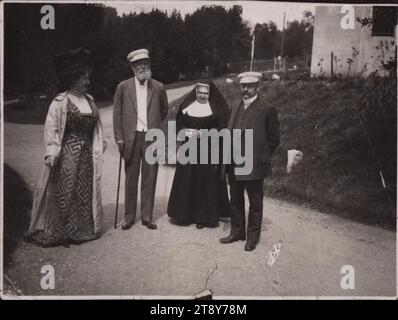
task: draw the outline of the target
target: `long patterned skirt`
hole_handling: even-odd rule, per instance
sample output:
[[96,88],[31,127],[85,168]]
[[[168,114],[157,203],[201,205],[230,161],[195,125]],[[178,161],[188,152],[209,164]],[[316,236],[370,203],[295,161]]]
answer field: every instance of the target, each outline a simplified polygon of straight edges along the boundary
[[92,146],[92,134],[96,119],[91,116],[81,116],[76,109],[71,107],[68,111],[68,121],[67,126],[62,144],[61,152],[56,163],[52,169],[52,175],[50,183],[48,187],[47,206],[44,230],[38,232],[32,235],[30,240],[36,244],[47,247],[49,246],[66,245],[70,243],[80,243],[98,238],[99,234],[95,234],[92,209],[93,189],[93,169]]

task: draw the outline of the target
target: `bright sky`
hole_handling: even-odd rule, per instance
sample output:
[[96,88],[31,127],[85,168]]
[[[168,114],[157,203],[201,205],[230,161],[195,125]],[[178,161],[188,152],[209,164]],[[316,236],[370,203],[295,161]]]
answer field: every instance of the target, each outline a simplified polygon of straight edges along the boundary
[[139,1],[122,1],[108,2],[107,5],[116,8],[119,15],[126,13],[135,12],[137,13],[150,11],[154,8],[171,13],[173,9],[177,9],[183,17],[188,13],[192,13],[198,8],[204,5],[221,5],[228,9],[235,5],[241,5],[243,9],[242,15],[243,19],[248,21],[252,27],[257,23],[262,23],[271,21],[275,22],[279,29],[282,29],[283,19],[283,13],[286,12],[286,21],[301,20],[303,12],[307,10],[311,11],[315,14],[315,5],[310,3],[291,3],[248,1],[216,1],[166,0],[162,1],[144,0]]

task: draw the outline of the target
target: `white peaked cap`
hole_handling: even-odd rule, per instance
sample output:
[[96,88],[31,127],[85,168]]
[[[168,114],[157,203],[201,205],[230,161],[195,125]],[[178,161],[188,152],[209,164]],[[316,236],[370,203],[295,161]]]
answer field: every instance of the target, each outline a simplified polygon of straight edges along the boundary
[[259,82],[262,78],[262,74],[258,72],[257,72],[247,71],[249,72],[245,72],[241,73],[237,76],[240,81],[240,83],[252,83]]
[[138,60],[145,59],[149,59],[149,51],[146,49],[137,49],[139,50],[135,50],[129,53],[127,57],[127,60],[131,63]]

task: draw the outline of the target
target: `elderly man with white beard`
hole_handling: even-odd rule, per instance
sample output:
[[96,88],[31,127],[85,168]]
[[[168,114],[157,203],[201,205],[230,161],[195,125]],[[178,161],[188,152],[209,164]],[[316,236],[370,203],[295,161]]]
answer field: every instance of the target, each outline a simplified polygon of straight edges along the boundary
[[150,142],[145,141],[145,135],[148,130],[160,127],[168,112],[168,100],[163,84],[151,78],[151,73],[149,53],[147,49],[139,49],[128,54],[127,59],[135,76],[121,82],[117,87],[114,98],[113,120],[114,134],[119,151],[125,162],[125,205],[124,222],[121,230],[127,230],[131,228],[135,221],[137,205],[138,179],[141,166],[141,220],[143,225],[152,230],[158,228],[152,219],[157,176],[158,164],[149,164],[145,159],[146,149],[150,146]]

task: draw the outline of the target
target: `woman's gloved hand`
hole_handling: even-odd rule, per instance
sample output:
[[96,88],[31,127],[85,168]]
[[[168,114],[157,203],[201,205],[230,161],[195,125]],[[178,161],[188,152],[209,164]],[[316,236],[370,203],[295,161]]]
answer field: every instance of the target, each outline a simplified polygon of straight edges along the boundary
[[48,166],[53,167],[56,161],[56,157],[54,156],[49,156],[45,157],[45,164]]

